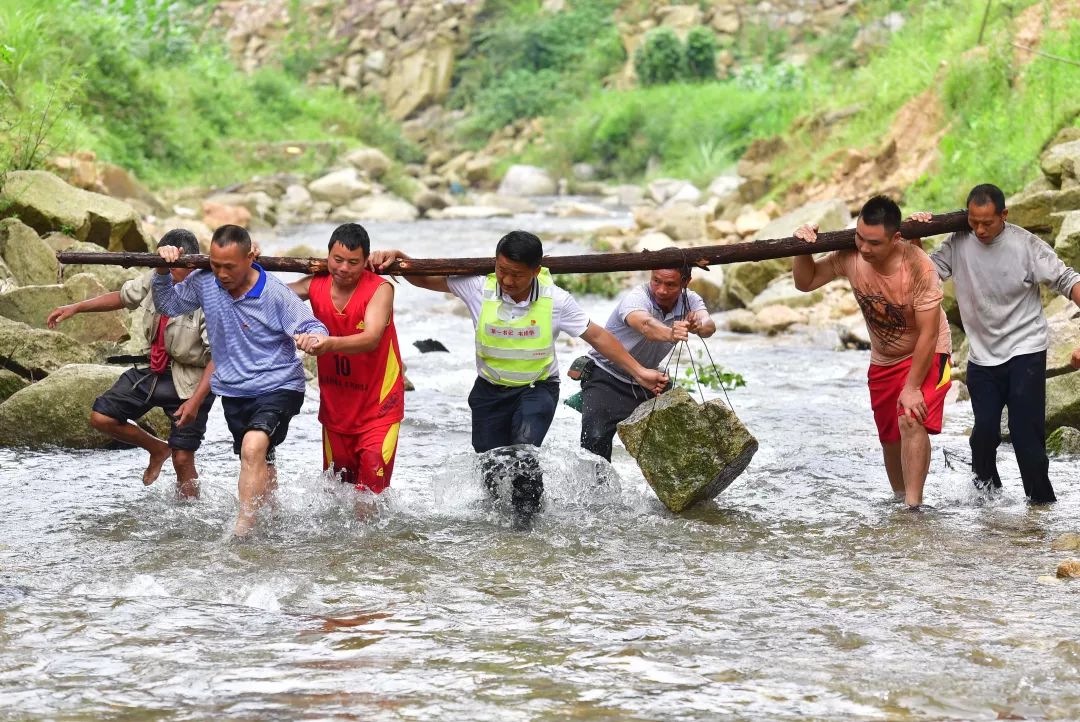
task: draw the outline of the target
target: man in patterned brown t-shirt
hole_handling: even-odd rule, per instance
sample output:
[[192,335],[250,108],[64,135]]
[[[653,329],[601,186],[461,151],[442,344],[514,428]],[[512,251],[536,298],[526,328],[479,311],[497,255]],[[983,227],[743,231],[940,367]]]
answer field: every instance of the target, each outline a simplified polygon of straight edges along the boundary
[[[951,339],[948,324],[940,305],[943,296],[936,269],[924,251],[906,242],[898,232],[902,214],[894,201],[878,195],[862,206],[856,226],[856,249],[834,252],[817,261],[810,255],[795,257],[793,267],[794,284],[802,291],[811,291],[838,277],[848,277],[871,336],[871,360],[868,376],[871,402],[889,480],[897,499],[903,499],[912,510],[920,509],[930,456],[929,435],[941,432],[944,398],[950,386]],[[816,226],[805,226],[796,231],[794,236],[810,242],[816,241]]]

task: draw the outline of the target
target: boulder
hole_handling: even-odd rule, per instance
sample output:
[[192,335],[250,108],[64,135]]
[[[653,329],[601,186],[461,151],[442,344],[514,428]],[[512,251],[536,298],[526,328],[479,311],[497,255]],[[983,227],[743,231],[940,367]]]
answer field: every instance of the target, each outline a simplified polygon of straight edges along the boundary
[[735,308],[748,306],[773,280],[786,274],[789,269],[790,259],[772,259],[764,261],[728,264],[725,270],[724,293],[721,301],[725,308]]
[[[120,367],[85,364],[76,364],[63,367],[48,377],[17,392],[0,405],[0,447],[31,447],[56,446],[81,449],[107,448],[113,441],[92,428],[89,423],[89,416],[94,400],[111,386],[125,369]],[[156,435],[167,435],[169,427],[167,419],[160,409],[156,409],[139,423]]]
[[[95,263],[70,263],[63,266],[64,277],[69,279],[78,275],[92,275],[107,290],[118,290],[126,283],[146,273],[146,269],[126,269],[120,265],[99,265]],[[59,245],[59,239],[67,239],[68,245],[56,250],[68,250],[83,254],[105,253],[105,249],[94,243],[86,243],[82,241],[71,242],[66,235],[53,234],[54,242]]]
[[674,239],[690,241],[705,239],[707,235],[706,224],[708,220],[705,211],[689,202],[679,201],[659,209],[659,220],[656,227]]
[[1052,551],[1070,551],[1080,549],[1080,534],[1073,532],[1066,532],[1054,540],[1051,545]]
[[495,193],[482,193],[478,194],[471,194],[469,198],[472,205],[477,206],[488,206],[510,210],[514,214],[536,213],[539,209],[536,204],[522,197],[502,195]]
[[57,262],[54,250],[39,236],[37,231],[14,218],[0,219],[0,258],[3,262],[3,267],[0,271],[0,277],[8,277],[20,285],[47,284],[56,282]]
[[768,306],[779,305],[791,308],[801,308],[817,304],[825,298],[825,288],[823,287],[810,292],[802,292],[795,287],[794,280],[790,276],[784,275],[774,280],[747,305],[752,312],[757,312]]
[[843,344],[847,347],[862,350],[870,350],[871,338],[862,313],[856,313],[840,320],[837,325],[837,330]]
[[1080,346],[1080,325],[1078,321],[1080,310],[1069,300],[1062,297],[1056,297],[1045,309],[1048,327],[1049,345],[1047,351],[1047,362],[1046,373],[1048,377],[1074,372],[1071,362],[1072,352]]
[[420,215],[415,206],[400,198],[390,195],[379,195],[359,198],[350,203],[345,210],[350,214],[350,219],[377,221],[413,221]]
[[701,192],[689,181],[679,179],[661,178],[648,183],[648,195],[658,204],[662,204],[675,201],[684,201],[695,204],[701,197]]
[[616,186],[611,189],[612,197],[616,200],[618,205],[626,207],[631,207],[641,203],[644,199],[645,195],[645,190],[638,186],[625,184]]
[[794,324],[801,323],[803,319],[800,314],[787,306],[779,305],[769,305],[756,312],[754,326],[759,332],[774,335],[786,330]]
[[498,195],[519,196],[527,197],[555,195],[557,188],[555,181],[547,171],[539,167],[527,165],[513,165],[507,171],[499,185]]
[[792,235],[796,229],[803,225],[816,223],[820,232],[838,231],[847,228],[851,220],[851,214],[842,200],[832,200],[807,204],[791,212],[787,213],[772,220],[758,230],[751,239],[755,241],[788,237]]
[[495,159],[489,156],[480,156],[472,158],[466,162],[463,168],[463,173],[466,181],[471,184],[482,184],[489,180],[495,166]]
[[101,163],[99,167],[99,180],[106,194],[112,197],[128,201],[134,200],[146,205],[158,216],[167,212],[164,205],[152,192],[125,169],[109,163]]
[[763,211],[759,210],[750,210],[738,215],[734,222],[735,229],[736,233],[743,236],[755,234],[768,225],[770,221],[769,215]]
[[618,425],[618,433],[628,451],[638,463],[645,478],[662,503],[674,512],[681,512],[696,503],[714,498],[731,484],[746,468],[758,447],[758,442],[723,401],[716,399],[702,405],[695,401],[685,389],[677,387],[655,399],[644,402],[624,421]]
[[673,241],[671,237],[661,232],[656,231],[643,234],[634,244],[631,250],[636,253],[651,251],[659,251],[673,246]]
[[1063,190],[1026,190],[1008,199],[1009,221],[1036,233],[1052,232],[1056,225],[1053,214],[1080,209],[1080,186]]
[[1080,560],[1070,559],[1059,563],[1056,570],[1056,576],[1059,578],[1080,578]]
[[90,363],[95,360],[95,355],[88,346],[60,332],[33,328],[27,324],[0,317],[0,359],[5,359],[5,366],[22,376],[37,380],[56,371],[64,365]]
[[1060,186],[1065,166],[1071,161],[1074,166],[1080,159],[1080,140],[1074,140],[1069,142],[1059,143],[1048,148],[1042,155],[1040,161],[1043,173],[1053,184]]
[[1046,448],[1048,453],[1055,456],[1074,456],[1080,454],[1080,431],[1075,428],[1067,426],[1063,426],[1056,429],[1047,437],[1046,444]]
[[303,216],[311,210],[313,203],[313,199],[311,193],[304,186],[297,184],[292,184],[287,186],[283,195],[278,204],[281,211],[296,216]]
[[75,188],[52,174],[44,171],[12,171],[5,176],[0,194],[0,207],[4,208],[3,215],[17,217],[40,234],[56,231],[68,232],[79,240],[95,243],[113,251],[145,251],[152,245],[143,230],[137,213],[129,204],[108,196]]
[[425,215],[432,211],[436,211],[441,210],[451,205],[451,201],[444,195],[435,190],[427,188],[423,188],[416,193],[412,199],[413,204],[416,206],[421,215]]
[[432,41],[414,45],[409,52],[402,55],[394,62],[385,86],[386,90],[384,100],[392,116],[397,120],[404,120],[430,104],[443,100],[450,88],[456,47],[451,40],[437,36]]
[[[38,328],[45,329],[48,314],[56,307],[82,301],[107,293],[108,289],[94,276],[87,274],[74,274],[62,284],[23,286],[0,294],[0,316]],[[128,336],[125,312],[120,310],[105,312],[81,313],[63,322],[58,329],[66,335],[86,344],[98,342],[116,343],[125,340]]]
[[202,220],[212,231],[224,225],[235,225],[247,228],[251,225],[252,214],[249,209],[241,205],[228,205],[207,200],[202,205]]
[[1046,418],[1045,427],[1048,434],[1061,427],[1068,426],[1075,428],[1080,428],[1080,373],[1068,373],[1048,378],[1046,382]]
[[313,200],[329,202],[334,205],[345,205],[354,199],[367,194],[371,192],[371,185],[360,178],[358,171],[351,167],[329,173],[311,182],[307,187]]
[[0,367],[0,404],[20,390],[26,387],[29,382],[14,372]]
[[392,163],[391,159],[379,149],[371,147],[364,147],[353,150],[346,155],[345,160],[357,170],[367,174],[371,179],[378,179],[391,167]]
[[757,332],[756,317],[754,313],[746,309],[735,309],[724,314],[724,318],[728,329],[735,333],[749,334]]
[[1075,269],[1080,265],[1080,210],[1066,212],[1062,215],[1060,228],[1054,240],[1054,249],[1058,256],[1069,266]]
[[694,268],[688,288],[698,293],[702,298],[707,308],[711,312],[730,308],[725,291],[725,269],[721,264],[704,269]]
[[596,204],[583,202],[561,202],[554,205],[547,212],[554,213],[556,216],[564,218],[580,218],[587,217],[591,218],[602,217],[609,217],[611,214],[607,208]]

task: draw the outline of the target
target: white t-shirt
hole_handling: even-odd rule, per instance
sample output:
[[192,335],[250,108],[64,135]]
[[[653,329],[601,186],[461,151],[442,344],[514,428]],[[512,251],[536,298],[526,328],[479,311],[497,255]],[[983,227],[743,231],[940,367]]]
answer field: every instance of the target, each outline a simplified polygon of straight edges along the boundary
[[[579,338],[587,329],[591,321],[586,313],[569,293],[555,285],[552,291],[552,340],[561,332]],[[485,276],[449,276],[447,282],[450,292],[465,303],[469,311],[475,328],[482,308]],[[507,305],[511,317],[522,317],[528,312],[529,300],[516,302],[506,294],[502,294],[503,303]],[[548,380],[558,380],[560,375],[557,356],[549,367]]]

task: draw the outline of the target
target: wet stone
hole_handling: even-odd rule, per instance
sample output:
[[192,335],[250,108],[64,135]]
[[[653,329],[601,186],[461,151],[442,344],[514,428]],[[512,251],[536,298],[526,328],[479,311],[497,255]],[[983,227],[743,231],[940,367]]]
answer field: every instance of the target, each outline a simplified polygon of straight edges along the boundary
[[1071,551],[1080,549],[1080,534],[1073,532],[1066,532],[1054,540],[1051,545],[1051,549],[1055,551]]
[[1076,578],[1080,578],[1080,560],[1072,559],[1068,559],[1059,563],[1056,572],[1057,578],[1066,578],[1071,579]]
[[680,512],[697,503],[714,498],[730,485],[746,468],[758,448],[758,442],[726,404],[718,398],[699,405],[683,388],[676,388],[655,399],[641,404],[618,428],[620,439],[638,463],[645,478],[662,503],[674,512]]

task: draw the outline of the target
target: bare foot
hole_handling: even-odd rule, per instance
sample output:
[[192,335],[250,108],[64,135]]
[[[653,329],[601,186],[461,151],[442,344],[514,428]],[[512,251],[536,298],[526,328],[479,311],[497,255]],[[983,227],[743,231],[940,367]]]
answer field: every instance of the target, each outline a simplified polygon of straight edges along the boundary
[[183,481],[177,480],[177,493],[179,498],[183,501],[193,501],[199,499],[199,485],[197,477]]
[[143,481],[144,485],[150,485],[156,481],[164,464],[171,457],[171,450],[167,445],[163,445],[161,449],[155,453],[151,453],[149,463],[143,475]]
[[256,520],[256,512],[253,510],[247,510],[241,509],[238,515],[234,528],[234,537],[243,538],[249,535],[254,527]]

